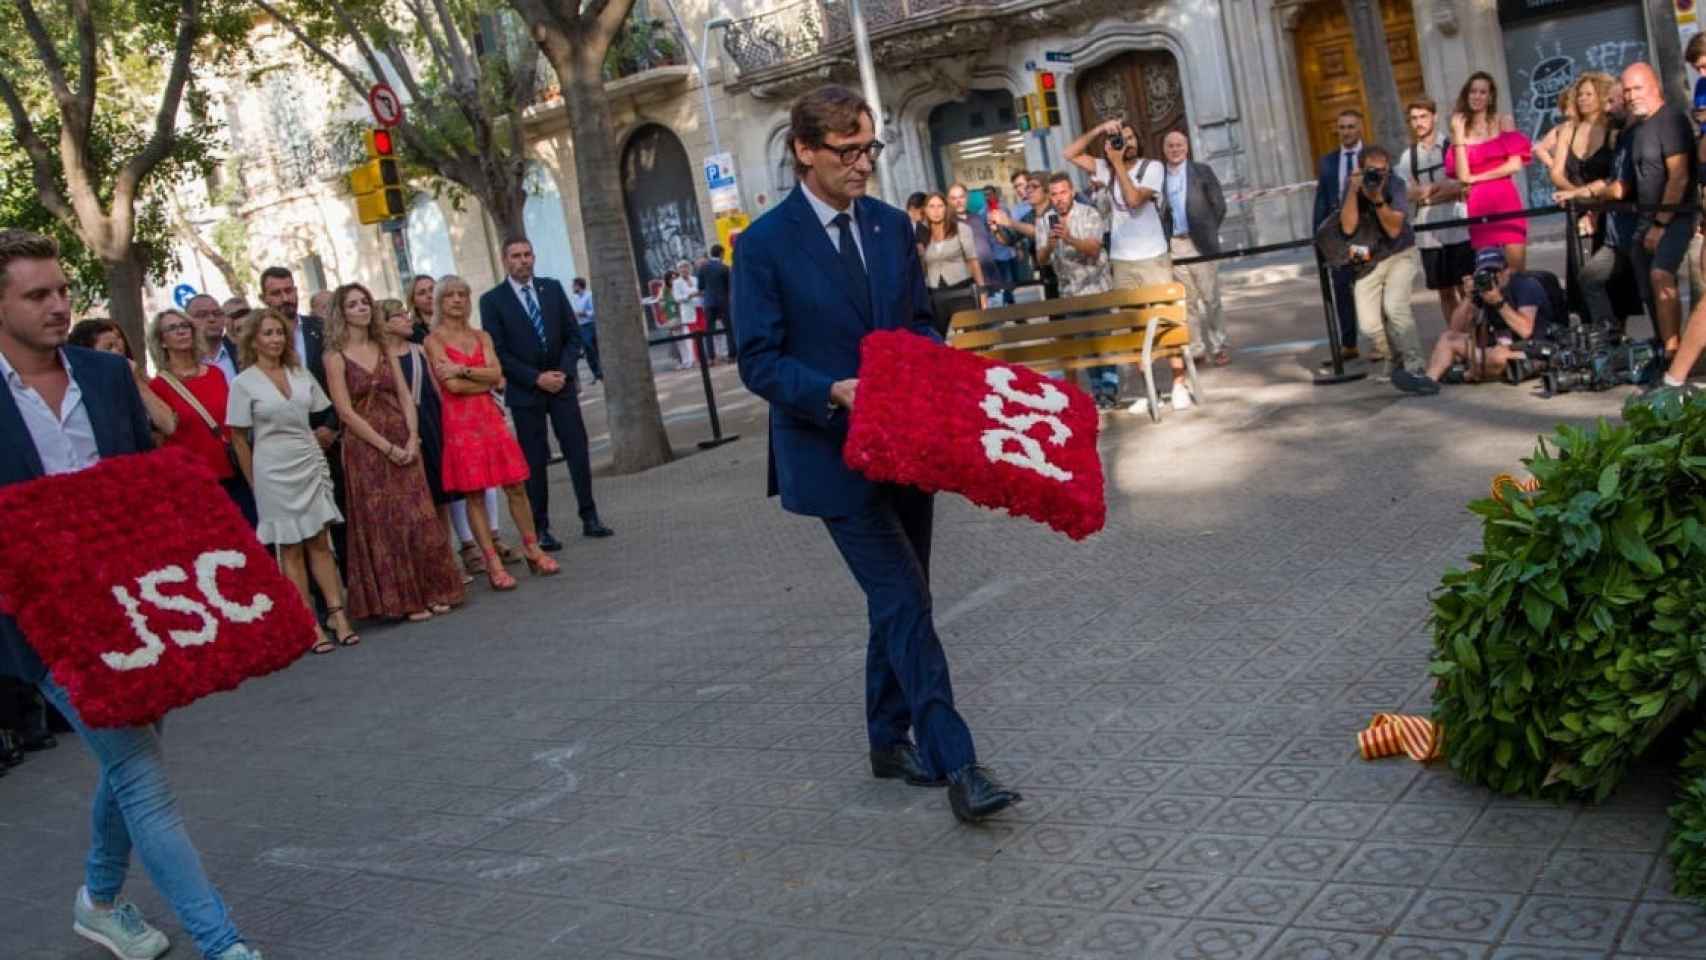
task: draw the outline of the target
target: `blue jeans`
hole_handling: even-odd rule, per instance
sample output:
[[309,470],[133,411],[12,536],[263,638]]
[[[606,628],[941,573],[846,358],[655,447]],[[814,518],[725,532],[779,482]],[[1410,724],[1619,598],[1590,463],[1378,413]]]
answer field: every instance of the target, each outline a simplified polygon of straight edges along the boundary
[[123,889],[133,845],[156,889],[169,901],[200,953],[212,958],[241,940],[224,903],[206,875],[197,852],[186,831],[164,771],[160,726],[121,728],[87,728],[64,690],[49,675],[38,682],[42,693],[74,727],[101,767],[92,807],[92,845],[86,864],[86,885],[91,899],[100,904],[111,903]]

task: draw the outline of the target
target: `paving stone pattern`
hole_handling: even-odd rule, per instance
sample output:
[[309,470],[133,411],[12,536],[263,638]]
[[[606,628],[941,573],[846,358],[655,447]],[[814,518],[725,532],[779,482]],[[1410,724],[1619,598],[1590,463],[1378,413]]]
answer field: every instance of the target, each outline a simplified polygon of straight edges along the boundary
[[[1450,390],[1437,400],[1400,399],[1381,383],[1313,388],[1295,355],[1272,355],[1211,374],[1209,405],[1158,426],[1120,416],[1106,426],[1110,527],[1085,544],[941,497],[933,569],[939,622],[981,756],[1028,798],[1007,817],[973,829],[953,822],[942,793],[868,778],[862,724],[863,607],[821,527],[764,501],[760,407],[731,395],[740,442],[636,477],[601,478],[598,492],[615,540],[570,542],[563,576],[499,596],[476,587],[465,610],[422,626],[368,628],[364,643],[175,713],[167,723],[172,775],[192,832],[243,930],[275,960],[307,958],[808,958],[1007,960],[1036,957],[1560,960],[1706,957],[1706,912],[1672,897],[1662,849],[1673,786],[1665,769],[1642,770],[1599,809],[1500,798],[1402,758],[1364,764],[1352,738],[1375,710],[1427,709],[1428,591],[1475,547],[1478,527],[1462,507],[1560,417],[1581,421],[1615,410],[1620,394],[1539,400],[1500,385]],[[93,765],[73,741],[0,779],[0,957],[39,960],[103,956],[70,935],[67,906],[80,878]],[[183,933],[138,868],[128,892],[192,955]],[[675,440],[686,448],[704,426],[678,410]],[[1245,310],[1234,330],[1247,343],[1263,332]],[[571,502],[558,466],[556,503]]]

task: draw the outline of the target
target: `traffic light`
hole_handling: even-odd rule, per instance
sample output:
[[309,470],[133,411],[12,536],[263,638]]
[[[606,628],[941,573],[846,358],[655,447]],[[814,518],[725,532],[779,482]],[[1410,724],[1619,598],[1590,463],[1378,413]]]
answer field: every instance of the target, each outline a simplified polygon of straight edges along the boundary
[[349,181],[352,192],[356,196],[358,219],[363,224],[378,223],[405,215],[401,177],[394,151],[392,133],[385,129],[375,129],[363,133],[368,161],[350,172]]
[[1019,107],[1017,119],[1018,129],[1022,132],[1029,132],[1037,127],[1036,99],[1034,95],[1026,94],[1019,97]]
[[1038,125],[1042,127],[1057,127],[1062,123],[1055,73],[1051,71],[1038,71],[1036,79],[1036,97],[1038,104]]

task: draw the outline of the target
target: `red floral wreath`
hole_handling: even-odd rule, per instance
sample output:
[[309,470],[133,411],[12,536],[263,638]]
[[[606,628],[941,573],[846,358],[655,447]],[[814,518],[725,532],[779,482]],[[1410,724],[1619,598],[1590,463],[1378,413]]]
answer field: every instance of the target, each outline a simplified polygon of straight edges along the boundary
[[315,638],[315,618],[204,464],[179,448],[107,459],[89,469],[0,488],[0,512],[8,527],[0,542],[0,609],[15,618],[24,637],[67,691],[85,723],[98,728],[152,723],[172,709],[287,666],[305,651]]
[[1028,368],[997,362],[904,331],[878,331],[862,340],[858,392],[843,455],[846,464],[873,480],[904,484],[933,492],[945,490],[960,493],[975,503],[1038,520],[1078,540],[1097,532],[1105,525],[1104,478],[1097,448],[1098,416],[1092,399],[1069,383],[1044,377]]

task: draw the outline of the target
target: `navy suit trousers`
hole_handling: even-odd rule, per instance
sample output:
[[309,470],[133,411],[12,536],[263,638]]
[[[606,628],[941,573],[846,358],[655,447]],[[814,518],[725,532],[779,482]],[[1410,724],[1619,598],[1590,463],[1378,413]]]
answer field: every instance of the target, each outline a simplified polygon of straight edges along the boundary
[[558,394],[545,394],[545,403],[537,406],[516,406],[511,408],[518,441],[529,467],[529,475],[526,485],[536,527],[541,533],[550,529],[547,472],[549,449],[547,425],[555,432],[569,471],[580,517],[584,521],[595,515],[596,507],[593,497],[587,434],[572,383]]
[[947,660],[934,626],[928,573],[933,520],[933,496],[909,488],[883,486],[859,513],[824,520],[847,565],[866,595],[870,628],[866,665],[868,742],[876,750],[907,742],[910,726],[924,764],[933,775],[943,776],[976,761],[972,734],[955,707]]

